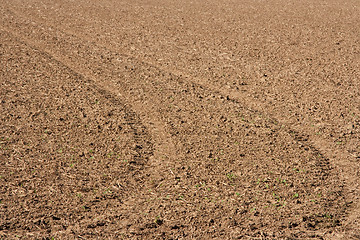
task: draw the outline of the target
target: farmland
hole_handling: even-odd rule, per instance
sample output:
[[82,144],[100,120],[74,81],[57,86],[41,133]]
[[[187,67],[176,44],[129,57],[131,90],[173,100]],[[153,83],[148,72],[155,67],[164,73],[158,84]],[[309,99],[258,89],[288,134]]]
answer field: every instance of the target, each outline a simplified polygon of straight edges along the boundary
[[360,63],[360,2],[353,0],[338,1],[230,0],[191,1],[155,0],[144,1],[46,0],[0,0],[0,238],[13,239],[360,239]]

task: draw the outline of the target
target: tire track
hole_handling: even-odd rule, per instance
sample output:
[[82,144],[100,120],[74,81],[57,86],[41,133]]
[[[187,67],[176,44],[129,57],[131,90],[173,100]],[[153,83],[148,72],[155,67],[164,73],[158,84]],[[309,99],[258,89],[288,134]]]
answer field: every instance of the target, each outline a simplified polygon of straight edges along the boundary
[[0,31],[5,32],[11,36],[15,39],[20,43],[44,56],[44,58],[48,59],[53,62],[57,65],[62,66],[68,70],[73,76],[77,77],[80,81],[85,81],[88,87],[90,87],[95,94],[98,94],[125,112],[125,123],[130,127],[131,131],[134,136],[135,142],[137,143],[133,150],[137,153],[134,156],[134,161],[130,162],[134,166],[136,171],[141,171],[148,168],[147,167],[149,159],[153,158],[154,154],[154,149],[152,139],[150,134],[148,130],[142,122],[140,118],[137,113],[132,110],[132,106],[126,103],[124,105],[124,98],[114,94],[119,94],[111,90],[110,90],[109,86],[99,87],[96,82],[82,73],[76,71],[72,68],[54,56],[47,52],[39,49],[36,45],[31,44],[31,42],[18,36],[10,31],[0,27]]
[[[264,116],[269,116],[261,107],[261,103],[253,101],[253,104],[249,104],[245,96],[238,92],[221,89],[221,87],[213,85],[203,79],[194,78],[180,71],[169,69],[165,69],[152,63],[148,63],[125,54],[120,54],[116,51],[107,47],[109,46],[102,46],[98,44],[94,44],[95,46],[102,47],[113,57],[117,56],[121,56],[128,61],[131,60],[140,66],[144,65],[155,69],[174,78],[178,79],[179,84],[185,83],[193,85],[196,88],[201,88],[206,90],[215,94],[221,95],[222,98],[227,98],[231,101],[233,101],[240,105],[248,105],[248,109],[254,109],[253,112],[260,114]],[[91,80],[103,89],[116,95],[120,94],[125,95],[126,101],[134,104],[134,110],[139,113],[143,122],[151,121],[162,118],[153,113],[152,110],[144,110],[143,104],[136,104],[136,98],[130,97],[125,90],[120,92],[115,84],[110,81],[103,82],[97,81],[90,70],[86,72],[82,69],[77,69],[74,71],[78,72],[86,78]],[[152,131],[158,144],[157,148],[158,153],[156,158],[160,158],[163,154],[169,157],[173,156],[173,153],[176,152],[174,144],[163,144],[170,141],[171,143],[171,138],[164,127],[163,121],[156,120],[153,124]],[[349,158],[346,154],[337,152],[330,155],[328,151],[334,152],[329,143],[313,139],[308,140],[300,137],[295,137],[293,138],[302,145],[310,147],[314,151],[323,153],[326,159],[331,159],[336,165],[336,159],[340,159],[345,156],[348,160]],[[286,124],[286,120],[281,119],[280,124],[285,125],[285,130],[288,134],[295,133],[296,136],[302,136],[295,131],[309,133],[308,129],[300,128],[294,131],[292,127]],[[48,52],[51,56],[59,61],[66,66],[74,65],[67,60],[53,52]],[[274,116],[270,116],[271,119],[272,123],[279,122]],[[85,40],[78,37],[80,42]],[[32,44],[37,44],[28,40],[26,40]],[[71,33],[72,37],[76,37],[77,36]],[[92,42],[87,40],[88,43],[93,44]],[[36,47],[40,48],[43,46],[39,45]],[[347,162],[344,166],[349,166]]]
[[[28,46],[42,53],[70,70],[73,74],[90,81],[93,89],[98,92],[106,98],[110,99],[110,101],[116,104],[119,104],[119,98],[126,102],[127,109],[133,109],[138,113],[142,123],[151,131],[152,138],[154,142],[153,144],[155,148],[152,159],[152,163],[149,164],[159,166],[161,163],[160,159],[171,158],[173,152],[176,152],[170,137],[166,133],[164,129],[164,124],[158,120],[158,117],[154,116],[154,112],[150,111],[142,105],[138,104],[130,98],[116,86],[112,83],[108,81],[104,82],[97,81],[94,77],[91,76],[91,73],[83,71],[83,69],[76,69],[70,65],[74,66],[61,57],[53,53],[44,50],[42,46],[14,33],[7,29],[5,31],[15,36]],[[141,133],[145,131],[138,128],[138,121],[135,121],[137,114],[127,110],[128,123],[134,131],[138,142],[144,142],[143,134]],[[137,159],[141,159],[144,154],[140,154],[145,150],[141,149],[135,149],[139,153]],[[153,167],[149,166],[147,168],[151,169]],[[145,157],[146,160],[149,157]]]
[[[303,141],[302,144],[309,144],[309,142],[325,156],[331,160],[335,166],[339,166],[341,168],[347,168],[347,172],[352,171],[348,175],[348,177],[356,175],[355,169],[353,166],[357,158],[349,153],[334,149],[334,145],[333,143],[322,138],[313,136],[313,131],[311,128],[304,126],[293,126],[288,123],[288,119],[285,117],[275,116],[268,113],[264,108],[262,103],[254,98],[249,101],[248,96],[246,96],[242,93],[238,91],[225,89],[223,86],[213,84],[205,79],[194,77],[181,70],[166,68],[160,66],[153,62],[150,62],[131,56],[111,47],[94,41],[90,39],[77,36],[77,34],[73,32],[60,30],[58,27],[47,24],[47,26],[50,26],[65,35],[69,35],[81,41],[85,41],[91,45],[97,46],[107,51],[110,55],[122,57],[126,59],[135,61],[139,65],[149,66],[157,71],[167,74],[180,79],[185,82],[190,83],[214,93],[219,94],[226,98],[227,97],[238,102],[239,103],[247,105],[248,108],[256,111],[278,123],[285,126],[286,131],[290,134],[292,132],[296,132],[307,135],[308,142]],[[350,185],[355,184],[356,179],[348,178],[347,180],[352,181]],[[43,21],[42,24],[46,24]]]
[[[6,40],[0,42],[0,48],[5,54],[1,59],[10,62],[2,62],[7,67],[17,65],[22,69],[2,69],[0,73],[4,73],[1,92],[5,93],[0,104],[4,107],[2,122],[11,124],[2,129],[1,139],[14,133],[13,127],[20,127],[24,129],[15,131],[11,147],[18,148],[16,154],[21,154],[23,147],[19,138],[24,138],[32,146],[29,154],[23,157],[4,157],[3,153],[9,152],[1,146],[1,157],[3,161],[1,169],[2,181],[1,189],[4,194],[2,198],[1,211],[5,217],[1,219],[0,228],[0,235],[11,238],[18,234],[26,234],[28,239],[48,235],[39,229],[33,229],[39,224],[30,222],[35,218],[41,218],[42,226],[53,233],[57,224],[53,222],[50,214],[55,214],[57,220],[66,219],[70,225],[65,224],[65,231],[56,233],[68,238],[77,231],[78,223],[96,228],[97,220],[86,218],[86,213],[76,211],[82,206],[68,207],[74,200],[68,195],[75,191],[87,195],[87,208],[96,208],[106,204],[111,205],[118,201],[126,205],[129,196],[127,188],[139,191],[144,187],[143,183],[146,179],[143,174],[153,153],[153,145],[149,132],[142,124],[137,114],[119,98],[94,84],[94,82],[58,61],[48,54],[25,42],[0,27],[0,36]],[[13,201],[21,203],[16,206],[11,205],[12,194],[9,189],[15,189],[10,170],[22,175],[25,183],[30,182],[42,196],[34,196],[35,192],[19,196]],[[51,129],[52,134],[48,145],[41,140],[41,146],[31,143],[36,141],[36,133],[39,128]],[[106,155],[109,150],[115,151],[120,150],[116,157],[108,156],[95,161],[88,159],[87,147],[91,147],[96,152],[95,158],[100,155]],[[93,190],[94,185],[100,189],[106,185],[112,189],[111,195],[91,198],[96,194],[89,193],[89,189]],[[85,124],[85,130],[79,126],[84,119],[103,123],[101,131],[97,127],[88,129]],[[44,164],[45,168],[39,167],[38,178],[27,174],[27,168],[32,168],[39,163]],[[66,155],[53,153],[55,147],[54,141],[59,141]],[[132,137],[127,145],[115,140],[116,136]],[[43,211],[48,197],[63,200],[52,204]],[[16,121],[10,121],[14,113],[22,119],[27,119],[29,123],[23,124]],[[32,98],[24,104],[26,111],[17,111],[17,106],[23,103],[24,98]],[[102,109],[96,108],[95,99],[105,103]],[[101,181],[102,173],[110,174],[105,184]],[[127,165],[123,164],[123,158],[131,155],[132,159]],[[104,214],[105,210],[100,215],[112,219],[108,212]],[[37,118],[36,115],[43,112],[46,118]],[[41,75],[31,76],[33,66],[35,71]],[[67,167],[68,160],[77,167]],[[51,189],[51,193],[43,193],[42,189]],[[122,214],[131,215],[126,207]],[[60,125],[64,121],[72,124],[67,126]],[[93,217],[100,216],[98,212],[93,211]],[[121,151],[117,146],[124,147],[126,153]],[[103,165],[109,166],[113,168],[104,170]],[[53,118],[57,115],[62,116],[60,120]],[[78,144],[77,134],[82,137]],[[24,207],[23,202],[32,202]],[[35,107],[37,114],[31,114]],[[34,87],[40,85],[41,91]],[[72,94],[80,99],[73,99]],[[25,166],[20,168],[18,162]],[[68,109],[74,110],[69,114]],[[107,120],[102,121],[103,115]],[[40,180],[41,186],[36,185]],[[33,118],[26,118],[30,114]],[[53,77],[48,80],[47,76]],[[71,228],[75,231],[70,233]]]
[[[129,105],[131,105],[135,112],[139,113],[140,118],[147,128],[152,132],[155,148],[154,157],[152,163],[159,166],[162,162],[158,159],[163,159],[167,158],[171,159],[172,153],[176,151],[170,137],[169,136],[164,129],[164,124],[159,119],[156,115],[154,111],[151,110],[152,107],[145,107],[140,103],[132,96],[128,95],[123,88],[127,88],[124,84],[120,87],[115,85],[113,82],[108,79],[105,83],[105,81],[98,81],[96,78],[90,68],[88,70],[77,68],[78,64],[74,64],[71,59],[66,59],[59,55],[54,52],[50,52],[45,45],[38,42],[35,42],[25,38],[17,34],[13,33],[19,38],[22,39],[29,44],[36,47],[38,50],[42,49],[41,51],[46,53],[56,60],[60,62],[65,66],[95,83],[99,87],[111,93],[115,96],[125,99],[125,102]],[[22,15],[13,10],[12,9],[13,14],[20,16]],[[116,54],[116,57],[124,57],[124,55],[120,54]],[[151,101],[147,103],[151,106]],[[7,29],[8,33],[12,30]]]
[[[263,103],[254,98],[249,101],[248,96],[238,91],[233,90],[229,90],[220,85],[213,84],[205,79],[195,77],[181,70],[170,68],[165,68],[160,66],[154,62],[145,61],[129,55],[120,51],[119,49],[114,49],[113,47],[96,42],[90,39],[78,36],[76,33],[70,31],[58,30],[77,38],[86,41],[89,43],[103,48],[110,52],[115,52],[124,58],[134,60],[140,65],[148,66],[166,74],[171,75],[182,80],[183,81],[205,89],[215,94],[219,94],[224,98],[228,98],[257,112],[273,120],[272,121],[284,126],[283,130],[285,130],[289,135],[306,136],[304,141],[304,138],[295,137],[295,140],[301,144],[310,148],[315,152],[321,153],[325,159],[329,159],[330,163],[337,167],[347,185],[347,191],[351,197],[350,198],[354,203],[348,211],[349,218],[345,226],[349,229],[355,228],[351,226],[356,222],[360,223],[360,191],[359,174],[360,165],[357,157],[347,152],[334,148],[334,143],[323,138],[314,136],[312,128],[302,125],[295,126],[290,123],[286,117],[269,114],[263,106]],[[334,82],[332,86],[337,86]]]

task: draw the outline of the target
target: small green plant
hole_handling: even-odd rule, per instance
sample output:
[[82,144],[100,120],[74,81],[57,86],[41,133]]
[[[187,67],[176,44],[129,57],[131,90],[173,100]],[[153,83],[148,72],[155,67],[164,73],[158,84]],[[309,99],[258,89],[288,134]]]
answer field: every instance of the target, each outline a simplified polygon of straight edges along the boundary
[[280,200],[280,196],[279,196],[274,193],[272,194],[275,199],[279,202]]
[[296,192],[293,196],[293,198],[298,198],[299,196],[298,192],[297,194]]
[[229,180],[232,181],[235,177],[233,173],[229,173],[226,175]]

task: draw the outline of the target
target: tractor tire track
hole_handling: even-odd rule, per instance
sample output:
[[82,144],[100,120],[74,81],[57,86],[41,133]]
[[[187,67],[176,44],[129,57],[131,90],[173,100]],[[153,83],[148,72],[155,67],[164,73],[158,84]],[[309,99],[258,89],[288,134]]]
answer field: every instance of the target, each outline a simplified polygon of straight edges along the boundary
[[[152,69],[148,72],[154,71],[160,73],[164,76],[169,76],[165,79],[176,80],[176,83],[172,89],[176,91],[176,84],[181,87],[185,88],[190,86],[194,89],[203,91],[217,96],[221,99],[225,99],[237,105],[243,106],[251,112],[269,119],[272,124],[271,130],[283,131],[292,136],[294,140],[304,147],[308,147],[313,151],[315,155],[320,153],[325,162],[329,161],[336,166],[337,160],[343,157],[350,158],[344,153],[334,152],[330,144],[325,141],[300,137],[310,131],[300,127],[295,129],[287,124],[285,119],[277,120],[277,116],[271,116],[261,108],[261,103],[252,100],[250,105],[246,96],[236,91],[223,90],[220,86],[213,85],[204,79],[195,78],[180,71],[169,69],[165,69],[153,63],[149,63],[121,53],[117,50],[81,38],[72,33],[61,32],[60,35],[64,35],[66,39],[71,39],[71,41],[83,46],[88,46],[88,50],[97,49],[99,53],[104,53],[110,62],[95,60],[99,68],[94,67],[89,69],[76,67],[76,62],[80,60],[80,55],[75,54],[71,55],[65,52],[68,44],[62,42],[58,45],[54,44],[52,45],[47,41],[51,36],[40,35],[45,38],[40,40],[44,44],[30,40],[26,37],[21,36],[17,32],[18,37],[22,39],[26,38],[27,43],[34,46],[38,49],[42,49],[53,58],[82,75],[87,79],[91,79],[95,84],[113,95],[125,98],[127,103],[131,103],[134,110],[140,117],[143,123],[152,133],[156,147],[156,151],[155,159],[159,159],[164,155],[169,158],[168,163],[173,162],[175,157],[173,154],[177,151],[170,132],[164,123],[167,115],[158,108],[150,103],[162,102],[161,97],[157,100],[157,95],[151,95],[152,99],[148,99],[147,105],[148,109],[144,109],[144,105],[140,103],[138,97],[132,95],[144,91],[155,92],[138,83],[131,82],[131,77],[135,75],[125,76],[125,80],[111,80],[116,74],[108,72],[103,73],[101,69],[106,64],[110,64],[116,58],[121,58],[120,62],[126,62],[125,69],[129,63],[130,70],[141,74],[147,68]],[[161,80],[157,84],[162,85],[167,84],[171,85],[169,80]],[[286,126],[280,129],[274,125],[275,123]],[[347,160],[345,167],[349,167],[350,160]],[[164,164],[164,162],[157,162],[158,166]],[[89,63],[89,67],[97,65]],[[355,181],[354,178],[346,180]],[[100,58],[99,54],[96,59]],[[329,150],[332,152],[330,156]],[[62,39],[58,37],[59,41]]]

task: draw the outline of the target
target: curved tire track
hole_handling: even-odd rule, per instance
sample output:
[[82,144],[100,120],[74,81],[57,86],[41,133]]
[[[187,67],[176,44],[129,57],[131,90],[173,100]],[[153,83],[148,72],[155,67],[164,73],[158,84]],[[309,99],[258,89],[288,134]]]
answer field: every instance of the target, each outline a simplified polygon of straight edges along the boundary
[[[139,65],[145,65],[165,74],[167,74],[178,79],[179,83],[183,82],[192,84],[196,88],[201,88],[213,93],[220,95],[224,98],[234,101],[241,105],[249,104],[245,96],[238,92],[221,89],[221,87],[213,85],[206,81],[206,80],[194,78],[180,71],[164,69],[152,63],[148,63],[125,54],[113,53],[113,49],[109,50],[108,46],[94,45],[103,47],[111,57],[117,56],[121,56],[126,59],[126,61],[132,60]],[[156,140],[158,152],[157,158],[164,154],[171,157],[176,151],[173,143],[168,144],[167,142],[171,142],[171,138],[164,127],[163,121],[155,120],[153,119],[162,119],[158,115],[150,110],[145,110],[143,106],[139,103],[134,106],[135,112],[139,112],[143,121],[154,121],[154,126],[152,130]],[[345,157],[346,161],[342,169],[353,169],[350,164],[354,164],[348,159],[352,158],[345,153],[334,151],[329,143],[324,140],[314,139],[309,140],[298,137],[294,137],[295,140],[305,146],[307,146],[312,149],[315,153],[320,152],[334,164],[337,165],[341,162],[339,160]],[[84,73],[84,69],[80,69],[79,72],[87,78],[92,79],[99,87],[115,94],[119,94],[124,95],[128,102],[136,103],[136,97],[129,96],[127,92],[124,91],[120,93],[118,90],[113,89],[120,89],[110,81],[102,82],[95,80],[91,71]],[[258,106],[262,106],[258,102],[252,101],[251,109],[258,109],[254,111],[264,116],[270,116]],[[294,133],[299,136],[292,128],[294,128],[286,124],[286,120],[282,119],[279,123],[286,126],[285,131],[290,134]],[[309,133],[308,129],[300,128],[295,129],[299,132]],[[67,60],[60,56],[54,58],[62,59],[61,60],[64,64]],[[274,116],[271,116],[272,122],[278,122]],[[355,183],[356,179],[351,178],[352,183]],[[56,53],[49,53],[54,57]],[[136,64],[132,67],[137,68]],[[67,65],[74,65],[71,63]]]

